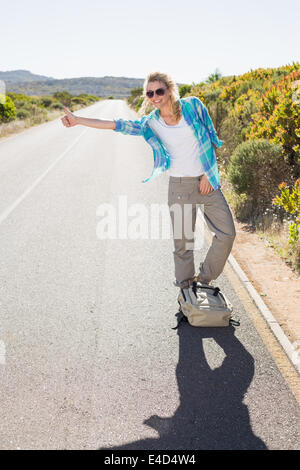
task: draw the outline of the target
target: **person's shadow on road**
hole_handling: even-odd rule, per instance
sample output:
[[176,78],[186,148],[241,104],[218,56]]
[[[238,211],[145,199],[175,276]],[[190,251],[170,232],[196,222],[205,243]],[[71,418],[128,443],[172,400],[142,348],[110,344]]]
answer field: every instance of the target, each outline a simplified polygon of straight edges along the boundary
[[[224,449],[241,450],[262,450],[267,448],[263,441],[252,432],[247,406],[242,401],[254,375],[254,359],[235,336],[235,329],[231,326],[224,328],[195,328],[185,323],[178,328],[179,342],[179,360],[176,370],[180,399],[180,405],[172,417],[161,417],[154,415],[143,422],[160,433],[158,438],[147,438],[121,445],[99,450],[194,450],[220,450]],[[203,347],[203,338],[213,338],[223,350],[226,356],[220,366],[212,370],[207,362]]]

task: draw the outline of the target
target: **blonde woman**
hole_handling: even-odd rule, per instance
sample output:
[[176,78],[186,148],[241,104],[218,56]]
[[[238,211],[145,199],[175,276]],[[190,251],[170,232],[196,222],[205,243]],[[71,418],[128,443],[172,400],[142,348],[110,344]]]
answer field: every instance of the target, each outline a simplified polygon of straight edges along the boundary
[[[143,136],[147,143],[153,148],[154,165],[152,175],[142,182],[146,182],[167,170],[169,174],[168,202],[173,229],[175,274],[175,285],[182,289],[189,288],[195,280],[207,285],[221,274],[231,250],[236,233],[231,211],[220,187],[215,149],[221,146],[223,142],[218,137],[206,107],[197,97],[192,96],[180,99],[177,86],[173,78],[162,72],[153,72],[148,75],[144,83],[143,91],[144,101],[140,111],[141,119],[133,121],[120,119],[110,120],[91,119],[76,116],[65,108],[66,115],[62,118],[62,122],[67,128],[78,124],[101,129],[109,129],[126,134]],[[193,240],[198,205],[202,205],[205,220],[209,228],[214,234],[211,244],[204,261],[200,263],[199,270],[195,274]],[[186,220],[191,223],[191,231],[185,229]],[[181,209],[176,215],[175,207]]]

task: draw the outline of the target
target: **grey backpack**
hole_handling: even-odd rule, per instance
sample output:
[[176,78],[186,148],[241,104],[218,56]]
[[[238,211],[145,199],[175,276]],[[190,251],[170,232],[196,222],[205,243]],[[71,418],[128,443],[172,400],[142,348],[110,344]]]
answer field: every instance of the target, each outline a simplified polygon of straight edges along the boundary
[[237,326],[241,323],[232,319],[231,316],[233,310],[233,306],[222,292],[219,287],[215,287],[208,285],[201,284],[194,281],[192,286],[187,288],[181,289],[178,296],[179,310],[178,314],[176,314],[178,322],[177,326],[172,329],[177,329],[181,321],[188,321],[190,325],[198,327],[223,327],[231,325]]

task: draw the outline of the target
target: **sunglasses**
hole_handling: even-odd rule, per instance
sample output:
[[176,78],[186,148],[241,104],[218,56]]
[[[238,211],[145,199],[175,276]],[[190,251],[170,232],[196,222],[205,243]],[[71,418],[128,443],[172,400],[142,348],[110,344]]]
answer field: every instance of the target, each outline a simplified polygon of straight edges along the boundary
[[148,91],[146,92],[146,96],[149,98],[153,98],[155,92],[158,96],[163,96],[165,93],[166,89],[164,88],[159,88],[153,91]]

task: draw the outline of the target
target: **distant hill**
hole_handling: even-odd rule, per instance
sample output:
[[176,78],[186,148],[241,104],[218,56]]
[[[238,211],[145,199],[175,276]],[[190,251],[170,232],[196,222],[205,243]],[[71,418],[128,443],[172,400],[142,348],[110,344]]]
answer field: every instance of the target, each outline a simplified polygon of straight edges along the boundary
[[1,80],[5,81],[6,85],[9,83],[27,82],[38,81],[52,80],[53,78],[54,77],[50,77],[39,75],[34,74],[29,71],[25,70],[12,70],[14,71],[9,71],[1,72],[0,70],[0,80]]
[[144,79],[140,79],[123,77],[114,77],[110,76],[100,77],[83,77],[68,79],[56,79],[39,75],[32,74],[31,72],[24,70],[16,70],[7,72],[0,72],[0,79],[5,82],[7,92],[23,93],[27,95],[52,95],[57,91],[68,91],[73,95],[77,95],[82,93],[91,94],[98,96],[107,97],[111,95],[117,98],[123,98],[130,95],[130,90],[143,85]]

